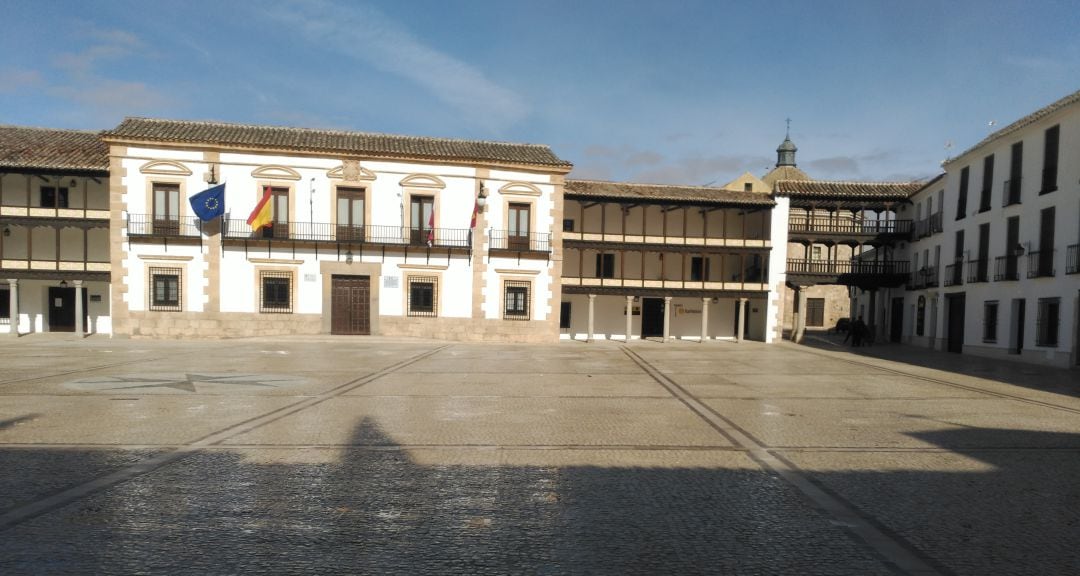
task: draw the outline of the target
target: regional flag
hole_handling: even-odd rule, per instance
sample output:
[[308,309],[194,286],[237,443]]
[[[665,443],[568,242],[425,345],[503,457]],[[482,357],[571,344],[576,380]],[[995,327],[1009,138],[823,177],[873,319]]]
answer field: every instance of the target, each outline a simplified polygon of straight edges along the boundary
[[222,216],[225,212],[225,184],[223,183],[192,196],[189,200],[191,206],[195,214],[203,221],[210,221]]
[[253,232],[271,224],[272,220],[271,187],[266,186],[262,197],[248,217],[247,222],[251,227]]

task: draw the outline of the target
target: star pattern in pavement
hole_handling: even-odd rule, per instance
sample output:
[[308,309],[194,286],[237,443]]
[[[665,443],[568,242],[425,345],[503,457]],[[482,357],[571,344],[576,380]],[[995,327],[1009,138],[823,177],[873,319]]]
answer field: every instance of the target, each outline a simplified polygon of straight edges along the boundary
[[114,383],[118,384],[129,383],[133,385],[96,388],[100,390],[121,390],[155,388],[165,388],[194,393],[200,392],[196,384],[276,388],[280,386],[272,383],[284,381],[270,376],[263,376],[248,374],[238,374],[216,375],[193,373],[186,373],[181,377],[158,377],[146,376],[116,377],[100,380],[83,380],[78,382],[79,385],[110,384]]

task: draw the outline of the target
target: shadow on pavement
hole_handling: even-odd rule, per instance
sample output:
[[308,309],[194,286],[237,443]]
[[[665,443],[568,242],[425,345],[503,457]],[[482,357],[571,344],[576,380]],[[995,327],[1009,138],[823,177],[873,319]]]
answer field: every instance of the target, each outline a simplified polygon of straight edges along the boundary
[[[435,452],[436,464],[418,464],[371,420],[358,423],[349,445],[325,461],[289,462],[272,448],[203,451],[13,527],[0,534],[0,573],[6,574],[511,574],[895,574],[880,558],[781,479],[754,466],[676,468],[460,464]],[[866,515],[908,540],[946,574],[1080,574],[1079,435],[968,428],[916,435],[948,451],[895,455],[894,465],[875,472],[805,470],[818,483],[850,500]],[[1,513],[149,455],[145,452],[56,450],[0,450],[0,468],[9,491]],[[1046,448],[1030,454],[1010,452],[1001,445]],[[12,483],[10,478],[41,478],[41,483]],[[1033,480],[1031,470],[1056,471]]]

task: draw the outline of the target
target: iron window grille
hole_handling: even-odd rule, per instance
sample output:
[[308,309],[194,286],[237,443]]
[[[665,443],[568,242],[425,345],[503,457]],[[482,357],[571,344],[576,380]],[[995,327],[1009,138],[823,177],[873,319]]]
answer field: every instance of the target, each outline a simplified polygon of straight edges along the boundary
[[984,303],[983,324],[983,342],[990,343],[996,342],[997,338],[998,312],[998,301],[988,301]]
[[504,283],[504,319],[511,320],[530,320],[530,290],[531,286],[529,282],[507,280]]
[[292,273],[279,271],[262,271],[260,275],[260,313],[278,313],[287,314],[293,312],[292,301]]
[[1056,347],[1058,344],[1058,329],[1059,323],[1060,301],[1058,298],[1044,298],[1038,300],[1037,307],[1036,340],[1036,346],[1045,347]]
[[409,281],[407,316],[414,317],[437,317],[437,303],[438,277],[411,277]]
[[182,270],[178,268],[150,268],[150,311],[182,311],[181,301],[181,282]]

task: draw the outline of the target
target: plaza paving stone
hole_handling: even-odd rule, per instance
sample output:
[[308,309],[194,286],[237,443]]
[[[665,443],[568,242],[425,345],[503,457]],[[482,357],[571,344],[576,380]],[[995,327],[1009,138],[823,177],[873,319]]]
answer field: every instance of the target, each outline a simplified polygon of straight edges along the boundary
[[1080,380],[1078,373],[881,346],[853,351],[822,337],[812,346],[742,343],[571,342],[547,346],[453,343],[408,339],[309,337],[217,341],[71,340],[35,335],[0,343],[0,574],[963,574],[1080,574]]

